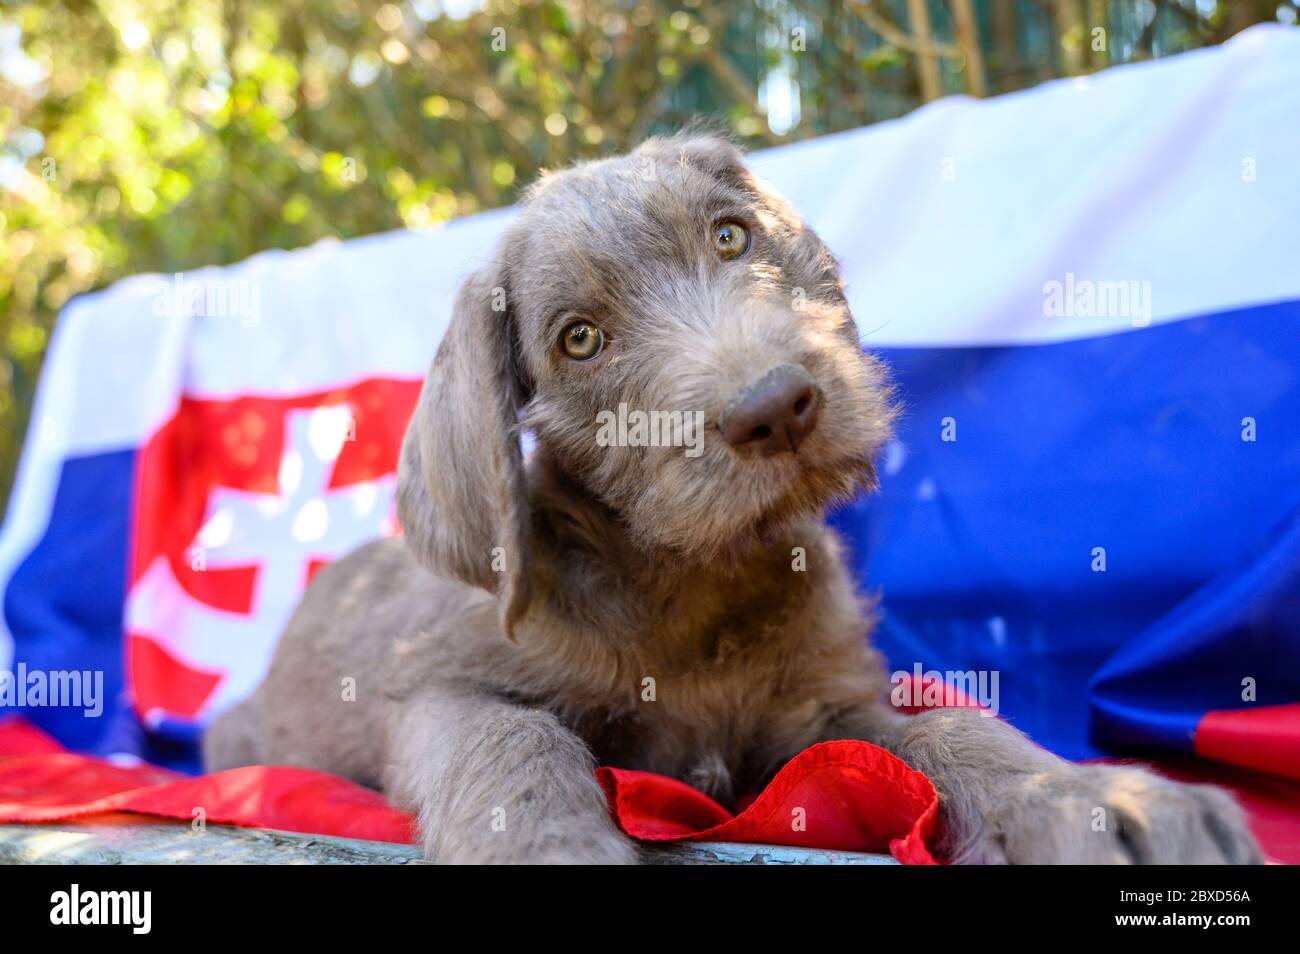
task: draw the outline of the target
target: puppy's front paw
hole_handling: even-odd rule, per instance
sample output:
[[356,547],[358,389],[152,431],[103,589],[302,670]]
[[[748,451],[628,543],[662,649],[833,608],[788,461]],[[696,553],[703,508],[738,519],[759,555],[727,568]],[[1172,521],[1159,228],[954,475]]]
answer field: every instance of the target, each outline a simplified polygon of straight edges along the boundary
[[952,805],[944,820],[950,826],[948,847],[954,861],[969,863],[1055,864],[1230,864],[1262,863],[1262,854],[1236,801],[1223,790],[1208,786],[1176,783],[1144,770],[1120,766],[1064,765],[1045,772],[1012,776],[994,784],[980,804]]

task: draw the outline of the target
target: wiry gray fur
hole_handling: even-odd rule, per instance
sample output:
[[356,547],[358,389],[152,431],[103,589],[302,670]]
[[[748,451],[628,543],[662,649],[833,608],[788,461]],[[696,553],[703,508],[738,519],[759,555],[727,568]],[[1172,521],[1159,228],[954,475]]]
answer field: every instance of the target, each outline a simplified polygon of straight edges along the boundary
[[[212,770],[250,763],[299,765],[339,773],[384,790],[418,815],[426,853],[446,862],[632,862],[634,847],[614,826],[591,770],[599,762],[675,775],[723,800],[763,784],[783,762],[819,739],[859,738],[885,746],[933,778],[942,798],[942,846],[955,860],[979,862],[1245,862],[1261,857],[1234,801],[1215,789],[1176,784],[1139,769],[1072,765],[1038,748],[1005,722],[962,709],[904,717],[891,708],[883,663],[867,642],[872,610],[857,593],[839,541],[822,520],[826,507],[876,485],[872,457],[889,435],[893,404],[881,364],[862,352],[832,255],[785,203],[750,175],[733,146],[706,135],[651,140],[627,157],[583,164],[540,181],[494,257],[463,288],[407,436],[400,471],[399,511],[407,538],[372,543],[320,573],[283,636],[265,681],[253,696],[220,719],[207,735],[206,758]],[[761,456],[722,441],[716,423],[729,398],[782,362],[806,368],[820,394],[818,425],[795,453]],[[637,410],[702,410],[708,423],[701,456],[688,458],[680,447],[598,447],[595,415],[624,403]],[[589,362],[572,362],[559,347],[561,329],[576,316],[591,318],[609,338],[605,352]],[[743,258],[723,261],[711,246],[711,226],[726,217],[747,224],[754,244]],[[524,429],[535,432],[538,447],[525,471],[518,440]]]

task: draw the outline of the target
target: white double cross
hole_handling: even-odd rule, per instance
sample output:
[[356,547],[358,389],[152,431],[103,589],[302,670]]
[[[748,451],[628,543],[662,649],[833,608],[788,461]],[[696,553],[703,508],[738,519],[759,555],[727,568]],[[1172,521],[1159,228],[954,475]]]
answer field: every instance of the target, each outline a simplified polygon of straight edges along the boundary
[[[287,411],[277,494],[264,494],[218,486],[209,498],[204,524],[186,551],[186,558],[205,569],[256,567],[256,582],[249,614],[225,611],[196,600],[181,587],[165,557],[158,557],[128,594],[125,612],[128,633],[156,641],[183,664],[224,676],[196,716],[205,722],[255,689],[266,671],[274,645],[303,593],[311,562],[335,560],[363,543],[394,530],[391,518],[395,489],[394,474],[336,489],[328,488],[335,464],[351,431],[352,420],[346,405]],[[133,687],[148,722],[165,713],[148,711],[148,687]]]

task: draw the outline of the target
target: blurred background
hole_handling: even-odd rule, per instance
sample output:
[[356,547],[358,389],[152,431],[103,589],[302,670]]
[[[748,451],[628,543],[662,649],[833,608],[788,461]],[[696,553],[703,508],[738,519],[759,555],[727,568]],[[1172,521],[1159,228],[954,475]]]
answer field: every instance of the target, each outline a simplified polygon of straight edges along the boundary
[[539,169],[623,150],[704,113],[752,149],[888,120],[944,95],[990,96],[1109,66],[1217,44],[1256,22],[1296,23],[1297,4],[1275,0],[873,0],[772,0],[711,4],[690,0],[411,0],[401,3],[355,0],[49,0],[0,3],[0,506],[7,498],[38,375],[58,310],[72,297],[130,274],[231,263],[268,247],[294,248],[327,236],[350,237],[401,227],[424,228],[512,201]]

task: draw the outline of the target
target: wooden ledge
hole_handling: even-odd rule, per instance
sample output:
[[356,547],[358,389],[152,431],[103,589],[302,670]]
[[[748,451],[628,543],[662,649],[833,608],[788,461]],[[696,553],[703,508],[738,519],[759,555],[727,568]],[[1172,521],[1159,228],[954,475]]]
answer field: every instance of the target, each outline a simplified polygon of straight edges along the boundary
[[[36,825],[0,825],[0,864],[360,864],[425,864],[414,846],[210,824],[204,831],[195,831],[188,824],[128,815],[111,815],[90,824],[73,822]],[[644,864],[887,865],[896,863],[890,856],[763,845],[701,842],[643,846]]]

